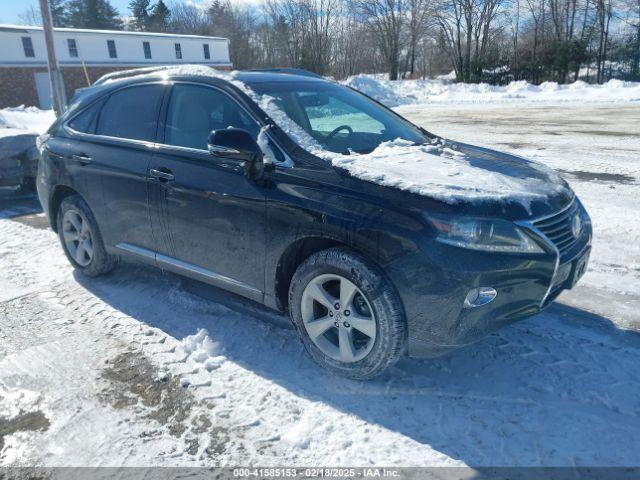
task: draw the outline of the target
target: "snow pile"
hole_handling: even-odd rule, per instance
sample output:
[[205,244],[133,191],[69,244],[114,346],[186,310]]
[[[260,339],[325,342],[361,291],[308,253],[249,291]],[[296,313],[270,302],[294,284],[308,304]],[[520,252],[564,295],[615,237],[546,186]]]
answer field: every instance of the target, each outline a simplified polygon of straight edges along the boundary
[[220,345],[209,337],[207,330],[200,328],[196,334],[185,337],[182,341],[182,346],[188,358],[193,360],[198,363],[202,363],[207,371],[211,371],[219,368],[226,359],[221,355],[222,349]]
[[591,85],[581,81],[561,86],[555,82],[545,82],[538,86],[522,81],[515,81],[505,86],[495,86],[484,83],[476,84],[452,83],[444,79],[432,80],[405,80],[391,81],[370,75],[357,75],[347,79],[343,83],[360,91],[391,107],[420,103],[472,103],[515,102],[547,103],[562,102],[627,102],[640,101],[640,83],[612,80],[602,85]]
[[40,134],[44,133],[55,120],[55,113],[51,110],[41,110],[35,107],[27,107],[21,106],[19,107],[0,109],[0,137],[29,133]]

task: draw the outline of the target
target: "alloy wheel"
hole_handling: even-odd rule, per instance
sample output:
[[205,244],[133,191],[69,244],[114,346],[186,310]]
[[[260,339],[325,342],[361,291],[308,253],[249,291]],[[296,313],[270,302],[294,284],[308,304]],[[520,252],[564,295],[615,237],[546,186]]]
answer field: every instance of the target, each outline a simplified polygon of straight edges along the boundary
[[67,210],[63,216],[62,225],[62,234],[65,245],[70,255],[80,266],[85,267],[89,265],[93,257],[93,241],[91,229],[88,221],[84,215],[76,210]]
[[372,309],[367,299],[360,289],[351,281],[339,275],[333,274],[322,274],[312,279],[308,284],[303,292],[301,310],[303,323],[306,331],[313,343],[326,355],[335,360],[346,363],[352,363],[363,359],[372,349],[376,338],[377,330],[377,323]]

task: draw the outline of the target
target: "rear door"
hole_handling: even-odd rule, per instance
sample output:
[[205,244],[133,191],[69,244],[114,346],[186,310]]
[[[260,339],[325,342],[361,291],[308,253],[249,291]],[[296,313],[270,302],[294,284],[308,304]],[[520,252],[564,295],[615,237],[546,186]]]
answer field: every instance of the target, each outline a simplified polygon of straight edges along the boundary
[[102,201],[99,221],[103,238],[107,244],[127,249],[133,247],[154,250],[158,246],[152,234],[148,202],[148,181],[147,176],[156,137],[159,111],[167,88],[164,84],[154,83],[126,87],[111,94],[104,103],[96,121],[95,133],[83,151],[78,151],[79,161],[84,157],[93,174],[90,183],[90,188],[101,192]]
[[154,178],[151,200],[154,227],[159,226],[164,236],[157,257],[160,266],[204,280],[261,302],[264,289],[265,219],[265,195],[262,187],[246,177],[240,162],[212,157],[207,150],[207,137],[212,130],[230,127],[244,128],[257,137],[259,126],[236,101],[217,88],[189,83],[178,83],[173,86],[166,110],[164,137],[153,157],[150,169],[150,177]]

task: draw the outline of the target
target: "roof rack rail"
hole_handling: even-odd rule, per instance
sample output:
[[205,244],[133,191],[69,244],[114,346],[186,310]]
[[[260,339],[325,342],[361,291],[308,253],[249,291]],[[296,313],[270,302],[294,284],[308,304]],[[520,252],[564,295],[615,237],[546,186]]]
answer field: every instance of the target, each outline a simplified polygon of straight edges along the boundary
[[288,67],[278,67],[276,68],[272,68],[252,69],[247,71],[254,72],[264,72],[279,73],[297,75],[302,76],[306,76],[316,78],[323,78],[322,76],[313,72],[306,70],[298,68]]
[[93,85],[100,85],[105,83],[109,81],[120,79],[132,76],[140,75],[149,74],[162,71],[169,69],[176,68],[176,65],[162,65],[164,66],[145,67],[125,70],[112,72],[104,75],[99,78]]

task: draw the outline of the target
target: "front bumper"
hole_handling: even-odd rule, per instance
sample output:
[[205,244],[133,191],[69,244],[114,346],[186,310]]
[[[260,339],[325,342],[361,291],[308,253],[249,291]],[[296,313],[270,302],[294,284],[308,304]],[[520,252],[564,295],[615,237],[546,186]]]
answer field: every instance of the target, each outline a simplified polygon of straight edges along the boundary
[[[591,247],[592,227],[588,223],[571,248],[561,255],[547,239],[539,238],[548,253],[533,255],[498,254],[475,251],[449,246],[433,241],[409,254],[387,265],[386,271],[396,286],[403,302],[408,325],[408,354],[413,357],[433,357],[474,342],[500,328],[538,313],[552,302],[563,290],[571,288],[586,269]],[[488,286],[496,290],[497,295],[490,303],[477,307],[464,307],[464,300],[470,289]]]

